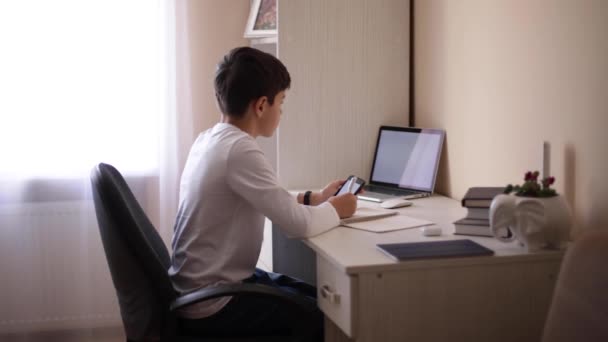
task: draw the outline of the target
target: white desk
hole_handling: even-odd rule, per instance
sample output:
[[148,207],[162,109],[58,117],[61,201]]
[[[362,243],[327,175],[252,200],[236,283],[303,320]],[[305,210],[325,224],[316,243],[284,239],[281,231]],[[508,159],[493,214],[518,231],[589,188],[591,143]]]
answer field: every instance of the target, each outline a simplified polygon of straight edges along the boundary
[[[317,286],[319,290],[318,304],[326,316],[326,341],[539,341],[562,257],[563,251],[548,251],[529,253],[515,243],[505,244],[491,238],[454,235],[452,222],[467,214],[458,201],[439,196],[414,200],[414,206],[399,209],[402,214],[433,221],[444,229],[441,237],[423,237],[419,228],[383,233],[375,233],[340,227],[305,241],[317,253]],[[387,243],[458,239],[471,239],[495,251],[495,256],[395,262],[376,249],[376,243]],[[360,201],[360,205],[377,205]]]

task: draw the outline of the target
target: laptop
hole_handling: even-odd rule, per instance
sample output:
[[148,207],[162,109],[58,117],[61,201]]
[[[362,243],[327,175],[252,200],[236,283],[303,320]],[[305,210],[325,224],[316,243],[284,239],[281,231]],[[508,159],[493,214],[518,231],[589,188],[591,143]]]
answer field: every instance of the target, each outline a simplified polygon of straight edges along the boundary
[[412,199],[430,196],[433,192],[441,154],[442,147],[445,136],[445,131],[437,129],[410,128],[386,126],[380,126],[369,182],[365,189],[365,193],[357,197],[362,200],[381,202],[386,199],[397,197]]

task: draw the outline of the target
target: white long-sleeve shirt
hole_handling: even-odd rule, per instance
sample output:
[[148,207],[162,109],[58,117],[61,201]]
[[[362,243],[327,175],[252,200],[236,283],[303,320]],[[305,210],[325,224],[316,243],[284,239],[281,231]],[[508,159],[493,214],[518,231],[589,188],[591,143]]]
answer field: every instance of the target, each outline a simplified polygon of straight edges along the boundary
[[[181,293],[225,283],[237,283],[253,274],[261,249],[265,216],[281,228],[288,237],[308,237],[321,233],[339,225],[339,218],[333,206],[326,202],[316,206],[306,206],[298,203],[295,197],[278,184],[276,175],[253,137],[230,124],[218,123],[212,128],[200,134],[191,149],[182,175],[180,187],[180,203],[172,243],[173,252],[169,274],[175,289]],[[181,316],[189,318],[203,318],[215,313],[228,303],[230,296],[199,303],[180,312]]]

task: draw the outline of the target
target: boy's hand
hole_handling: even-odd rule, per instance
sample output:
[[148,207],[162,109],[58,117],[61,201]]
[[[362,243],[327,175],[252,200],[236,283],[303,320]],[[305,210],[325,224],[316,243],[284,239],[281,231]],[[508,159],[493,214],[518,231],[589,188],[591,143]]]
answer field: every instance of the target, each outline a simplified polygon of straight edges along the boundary
[[340,188],[345,182],[345,180],[336,180],[331,182],[326,186],[326,187],[321,190],[319,199],[321,203],[326,201],[337,192]]
[[346,193],[341,195],[329,198],[328,202],[333,205],[338,215],[341,219],[351,217],[356,210],[357,206],[357,196],[351,193]]
[[[347,180],[334,180],[328,184],[328,185],[319,192],[314,192],[311,196],[311,205],[318,205],[326,201],[335,194],[346,181]],[[365,192],[362,188],[359,192],[361,195]]]

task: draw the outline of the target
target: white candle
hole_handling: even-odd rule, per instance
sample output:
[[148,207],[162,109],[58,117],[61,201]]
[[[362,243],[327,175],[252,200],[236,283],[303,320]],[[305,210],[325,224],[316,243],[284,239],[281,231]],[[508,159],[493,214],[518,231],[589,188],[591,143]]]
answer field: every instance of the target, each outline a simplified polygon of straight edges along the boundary
[[544,178],[550,177],[550,146],[549,142],[545,141],[543,142],[542,163],[542,179],[546,179]]

